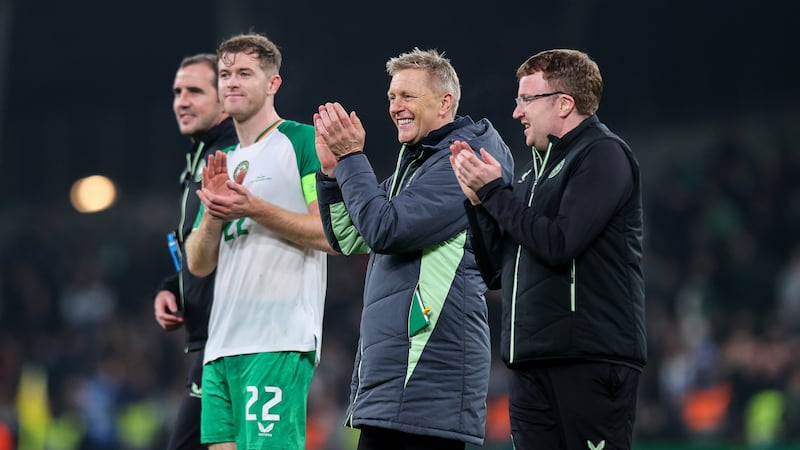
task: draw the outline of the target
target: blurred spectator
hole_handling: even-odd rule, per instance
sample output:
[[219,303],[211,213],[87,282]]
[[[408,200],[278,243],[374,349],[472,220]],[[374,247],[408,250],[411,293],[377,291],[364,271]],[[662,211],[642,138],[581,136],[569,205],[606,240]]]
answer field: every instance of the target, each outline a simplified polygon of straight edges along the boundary
[[800,332],[800,245],[795,245],[792,251],[788,263],[780,273],[777,282],[777,318],[782,324],[796,332]]

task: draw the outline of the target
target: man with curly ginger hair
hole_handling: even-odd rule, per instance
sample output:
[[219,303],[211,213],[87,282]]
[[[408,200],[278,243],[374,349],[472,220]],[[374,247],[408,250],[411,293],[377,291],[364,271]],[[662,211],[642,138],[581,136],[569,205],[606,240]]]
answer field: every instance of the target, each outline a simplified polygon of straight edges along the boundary
[[465,204],[481,273],[489,288],[504,289],[500,353],[511,372],[509,387],[509,409],[513,442],[516,449],[631,449],[638,383],[646,358],[645,303],[642,264],[643,213],[639,164],[629,146],[596,117],[603,86],[599,68],[585,53],[567,48],[539,52],[523,63],[517,71],[518,91],[513,117],[523,124],[526,143],[532,150],[532,160],[517,182],[511,184],[501,178],[500,164],[486,151],[477,157],[465,143],[455,143],[451,148],[454,171],[468,200]]

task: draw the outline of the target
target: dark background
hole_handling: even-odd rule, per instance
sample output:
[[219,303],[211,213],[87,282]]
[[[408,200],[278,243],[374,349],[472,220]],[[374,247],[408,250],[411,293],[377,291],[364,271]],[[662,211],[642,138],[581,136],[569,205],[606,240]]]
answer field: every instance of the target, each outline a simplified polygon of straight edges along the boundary
[[[52,429],[73,416],[76,448],[159,448],[172,418],[187,359],[181,353],[182,333],[163,334],[152,318],[152,295],[159,280],[172,266],[162,236],[177,223],[179,184],[187,141],[179,135],[171,109],[171,87],[176,67],[182,56],[214,50],[220,41],[239,32],[260,31],[276,42],[283,52],[282,85],[275,104],[282,117],[308,123],[320,102],[339,101],[359,114],[367,130],[366,151],[380,178],[389,175],[398,149],[395,130],[387,115],[385,60],[415,47],[443,50],[461,75],[462,97],[459,113],[491,120],[514,151],[519,167],[530,157],[519,123],[511,118],[517,89],[515,69],[537,50],[566,47],[584,50],[598,62],[605,80],[599,118],[630,143],[642,166],[645,194],[650,363],[644,374],[636,436],[641,449],[663,443],[739,445],[765,437],[779,443],[799,442],[800,370],[790,357],[798,350],[800,294],[792,290],[800,221],[799,152],[800,65],[797,59],[798,8],[790,2],[705,1],[441,2],[259,2],[251,1],[27,2],[0,0],[0,291],[0,420],[18,435],[21,411],[15,400],[32,367],[46,372]],[[364,260],[331,257],[323,355],[310,399],[311,423],[325,431],[318,448],[347,448],[340,423],[355,348]],[[79,215],[69,204],[69,188],[79,177],[103,173],[117,183],[118,199],[109,210]],[[690,395],[730,387],[719,419],[707,429],[686,418]],[[146,417],[158,419],[143,443],[124,438],[128,413],[140,427]],[[496,363],[490,400],[503,399],[504,367]],[[781,402],[758,404],[758,393],[778,391]],[[497,291],[488,294],[493,321],[498,316]],[[503,449],[508,443],[499,437],[486,443]],[[757,422],[777,410],[778,420]]]
[[[6,170],[0,188],[17,190],[9,204],[64,200],[64,192],[77,176],[103,172],[119,182],[123,198],[167,190],[184,160],[170,150],[183,145],[172,118],[170,89],[177,61],[184,55],[214,49],[219,41],[241,31],[261,31],[278,43],[284,54],[283,85],[276,101],[280,113],[288,118],[308,121],[320,101],[338,100],[360,113],[368,129],[368,150],[391,161],[394,148],[379,151],[373,146],[391,143],[393,132],[386,110],[385,93],[388,83],[383,64],[390,57],[416,46],[444,50],[460,74],[463,87],[462,113],[491,119],[514,148],[523,144],[519,124],[510,119],[516,90],[515,70],[530,54],[546,48],[571,47],[586,51],[599,63],[605,79],[605,94],[599,116],[622,134],[678,127],[737,114],[772,114],[797,105],[800,74],[792,46],[799,16],[787,7],[771,7],[769,2],[718,1],[520,2],[462,3],[404,2],[402,7],[376,2],[352,1],[340,6],[295,2],[199,1],[188,3],[156,2],[61,2],[49,4],[7,1],[3,31],[2,150],[2,167],[28,170]],[[637,150],[645,157],[647,148]]]

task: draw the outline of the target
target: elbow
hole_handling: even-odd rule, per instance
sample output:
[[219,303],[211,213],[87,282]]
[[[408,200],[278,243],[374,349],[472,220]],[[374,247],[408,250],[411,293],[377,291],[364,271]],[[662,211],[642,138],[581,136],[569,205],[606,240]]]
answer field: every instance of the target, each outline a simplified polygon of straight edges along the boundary
[[209,267],[207,266],[205,267],[196,261],[190,259],[186,262],[190,273],[196,277],[201,278],[205,277],[212,273],[214,269],[213,265]]
[[332,248],[326,241],[324,244],[319,247],[321,251],[325,252],[328,255],[333,256],[337,256],[341,254],[341,253]]
[[324,236],[321,241],[318,243],[317,248],[323,251],[327,254],[332,256],[336,256],[341,254],[339,251],[335,250],[328,240]]

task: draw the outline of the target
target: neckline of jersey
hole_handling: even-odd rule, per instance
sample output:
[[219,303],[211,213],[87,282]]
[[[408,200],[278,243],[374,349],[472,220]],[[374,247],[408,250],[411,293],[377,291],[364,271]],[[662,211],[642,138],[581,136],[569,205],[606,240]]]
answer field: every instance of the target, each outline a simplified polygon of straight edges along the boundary
[[262,139],[276,126],[281,122],[284,120],[280,118],[279,118],[265,129],[265,130],[260,133],[254,142],[255,143],[259,142]]

